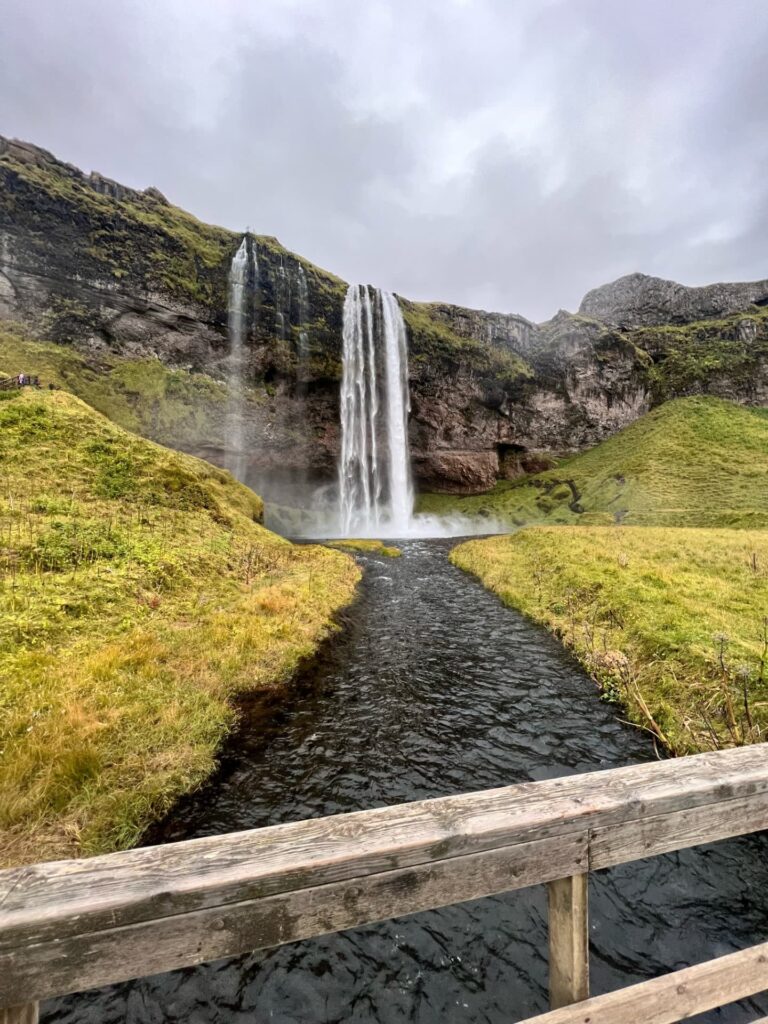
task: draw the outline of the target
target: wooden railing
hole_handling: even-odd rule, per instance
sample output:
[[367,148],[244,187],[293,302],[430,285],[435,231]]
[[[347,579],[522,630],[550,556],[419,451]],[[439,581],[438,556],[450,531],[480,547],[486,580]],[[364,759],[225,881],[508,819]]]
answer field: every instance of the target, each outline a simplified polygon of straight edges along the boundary
[[40,387],[39,377],[36,376],[24,375],[23,384],[20,380],[18,375],[15,376],[0,378],[0,390],[9,390],[26,386]]
[[534,1024],[668,1024],[768,988],[768,943],[589,1000],[587,881],[590,871],[768,827],[768,760],[765,747],[755,746],[300,822],[85,859],[42,864],[0,872],[0,1002],[7,1022],[34,1021],[38,1000],[290,942],[541,883],[549,884],[550,1012],[529,1020]]

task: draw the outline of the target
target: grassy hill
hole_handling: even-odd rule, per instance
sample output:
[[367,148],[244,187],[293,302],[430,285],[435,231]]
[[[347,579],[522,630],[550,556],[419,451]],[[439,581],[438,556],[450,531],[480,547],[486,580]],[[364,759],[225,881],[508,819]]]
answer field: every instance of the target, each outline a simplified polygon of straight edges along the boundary
[[[223,443],[222,431],[228,398],[227,386],[205,374],[171,369],[155,358],[129,359],[104,351],[95,354],[86,354],[74,347],[35,339],[22,329],[0,323],[0,371],[8,375],[25,372],[39,376],[44,384],[53,383],[73,393],[122,427],[169,446],[194,448],[207,444]],[[263,401],[265,396],[253,388],[248,396],[251,401]]]
[[468,498],[440,495],[421,495],[418,510],[437,513],[458,512],[498,517],[516,525],[536,523],[599,525],[603,524],[753,527],[768,527],[768,410],[748,408],[715,398],[693,397],[669,401],[593,449],[563,461],[554,469],[516,481],[502,482],[489,494]]
[[677,754],[762,740],[768,727],[768,531],[715,529],[596,527],[531,527],[509,536],[466,542],[451,553],[453,563],[479,576],[501,599],[554,631],[602,686],[608,698],[623,704],[629,716]]
[[70,394],[30,390],[0,393],[0,836],[0,860],[3,864],[109,850],[132,844],[148,822],[210,773],[220,739],[237,718],[230,699],[240,690],[278,685],[330,630],[332,613],[351,599],[359,572],[349,556],[317,546],[295,547],[261,527],[261,500],[222,470],[129,434]]

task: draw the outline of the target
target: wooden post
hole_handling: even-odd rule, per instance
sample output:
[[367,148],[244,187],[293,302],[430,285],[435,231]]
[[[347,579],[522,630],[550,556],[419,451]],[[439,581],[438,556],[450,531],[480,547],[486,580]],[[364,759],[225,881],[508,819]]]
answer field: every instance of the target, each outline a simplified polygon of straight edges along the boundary
[[570,876],[548,883],[549,929],[549,973],[550,1007],[556,1009],[589,998],[588,903],[588,873]]
[[38,1024],[39,1014],[39,1004],[36,1002],[23,1005],[0,1009],[0,1024]]

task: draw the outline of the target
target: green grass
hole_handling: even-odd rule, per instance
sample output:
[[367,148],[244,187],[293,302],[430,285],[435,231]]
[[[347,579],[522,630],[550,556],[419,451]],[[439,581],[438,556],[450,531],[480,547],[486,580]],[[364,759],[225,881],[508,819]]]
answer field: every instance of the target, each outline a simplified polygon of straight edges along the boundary
[[[184,448],[194,448],[223,441],[221,434],[229,394],[223,384],[204,374],[170,369],[156,359],[129,360],[106,352],[90,357],[69,346],[33,339],[18,328],[0,324],[0,372],[9,375],[25,372],[39,376],[44,385],[51,383],[70,391],[122,427],[164,444]],[[252,388],[248,397],[254,402],[264,401],[264,393]]]
[[0,846],[0,862],[6,864],[112,850],[134,844],[148,822],[165,812],[179,795],[201,782],[212,770],[220,740],[237,719],[231,698],[240,691],[278,686],[331,630],[333,613],[351,599],[360,572],[349,556],[320,546],[294,546],[261,527],[262,501],[223,470],[131,435],[66,392],[14,392],[0,402]]
[[343,540],[330,541],[327,546],[347,550],[357,551],[364,553],[379,554],[386,557],[399,557],[402,553],[400,549],[394,546],[387,546],[381,540],[358,539],[341,539]]
[[601,525],[620,523],[627,525],[709,526],[757,528],[768,527],[768,410],[743,407],[724,400],[699,397],[671,400],[588,452],[563,460],[554,470],[502,483],[486,495],[465,498],[443,495],[421,495],[418,510],[440,514],[454,512],[496,517],[515,525],[534,523]]
[[654,733],[670,749],[681,754],[763,739],[768,723],[768,531],[606,527],[532,527],[509,536],[466,542],[453,550],[451,561],[476,575],[505,602],[553,630],[602,686],[607,697],[624,705],[633,721]]

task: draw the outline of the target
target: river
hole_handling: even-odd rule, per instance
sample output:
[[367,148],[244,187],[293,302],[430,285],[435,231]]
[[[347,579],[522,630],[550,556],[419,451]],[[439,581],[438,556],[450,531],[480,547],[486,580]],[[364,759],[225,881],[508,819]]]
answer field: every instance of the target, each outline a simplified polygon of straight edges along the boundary
[[[164,842],[642,762],[656,756],[649,736],[620,722],[615,708],[601,701],[592,682],[552,637],[514,612],[447,561],[448,541],[407,541],[400,559],[364,556],[365,574],[358,600],[343,616],[343,629],[285,695],[247,702],[241,727],[226,746],[219,773],[151,833],[150,842]],[[544,886],[48,1002],[43,1006],[43,1024],[262,1024],[367,1022],[433,1024],[508,1023],[547,1009],[546,897]],[[592,990],[594,995],[768,939],[768,845],[765,836],[753,836],[594,873],[590,893]],[[740,1024],[768,1013],[768,998],[763,997],[695,1019]]]

